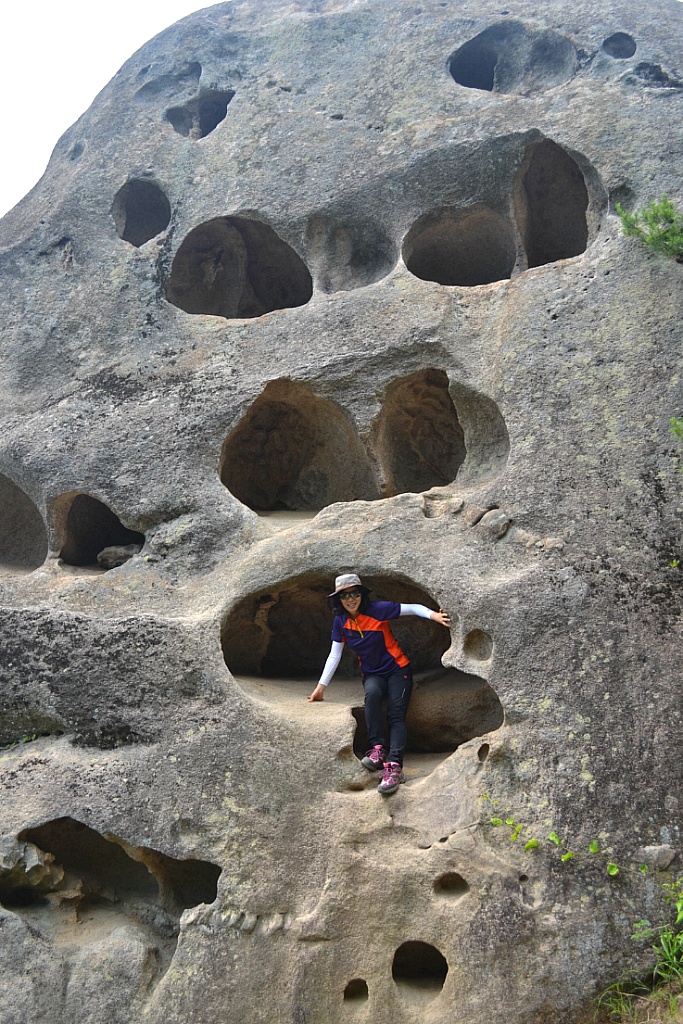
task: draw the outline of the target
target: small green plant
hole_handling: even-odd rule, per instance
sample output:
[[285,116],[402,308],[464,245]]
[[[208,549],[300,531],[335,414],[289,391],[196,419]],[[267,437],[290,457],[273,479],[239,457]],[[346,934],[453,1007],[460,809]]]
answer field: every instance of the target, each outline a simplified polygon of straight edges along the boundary
[[492,817],[490,820],[491,824],[495,826],[499,826],[503,824],[503,820],[501,818],[497,817]]
[[679,262],[683,262],[683,216],[678,213],[666,194],[663,194],[660,202],[653,201],[639,212],[630,213],[624,210],[619,203],[615,207],[621,220],[622,228],[625,235],[639,239],[649,248],[672,258]]
[[0,746],[0,750],[10,750],[21,744],[25,744],[35,740],[39,737],[37,733],[30,733],[32,734],[27,734],[16,740],[14,740],[7,744]]
[[555,831],[551,831],[547,838],[553,843],[557,846],[561,846],[561,840]]
[[528,852],[532,850],[537,849],[539,846],[538,840],[536,838],[532,838],[526,842],[525,847],[524,845],[524,850]]
[[607,873],[612,877],[616,877],[619,873],[619,866],[615,863],[609,862],[606,867]]
[[567,862],[572,859],[573,859],[574,855],[571,850],[567,850],[566,852],[562,854],[561,859],[563,863]]
[[596,840],[592,840],[589,844],[589,853],[596,854],[600,852],[599,842]]

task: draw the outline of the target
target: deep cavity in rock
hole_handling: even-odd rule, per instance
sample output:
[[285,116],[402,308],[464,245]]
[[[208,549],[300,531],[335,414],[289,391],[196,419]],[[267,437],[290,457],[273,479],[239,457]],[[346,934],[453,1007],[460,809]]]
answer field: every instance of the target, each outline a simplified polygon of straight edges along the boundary
[[515,196],[517,215],[529,268],[576,256],[584,252],[588,241],[588,228],[586,216],[588,205],[588,194],[583,173],[573,158],[554,142],[545,138],[531,148],[521,169]]
[[575,73],[577,57],[575,48],[569,39],[551,30],[535,31],[517,21],[507,21],[492,25],[457,49],[450,58],[448,66],[455,83],[469,88],[498,93],[530,93],[553,87],[569,81]]
[[125,527],[116,514],[102,502],[92,496],[81,493],[63,495],[56,503],[56,514],[59,525],[59,532],[63,534],[64,540],[60,553],[61,560],[70,566],[99,566],[97,555],[107,547],[134,545],[142,547],[145,541],[144,534]]
[[403,242],[403,258],[408,270],[419,278],[444,285],[477,286],[509,278],[515,265],[516,249],[512,224],[504,217],[482,204],[460,210],[444,209],[430,212],[419,218],[410,229]]
[[183,105],[169,108],[166,112],[166,118],[177,133],[194,141],[204,138],[212,132],[226,117],[228,106],[235,94],[232,90],[207,90]]
[[129,180],[117,193],[112,206],[112,214],[118,236],[138,248],[165,230],[169,223],[171,215],[171,209],[167,197],[159,186],[149,180]]
[[168,301],[189,313],[218,315],[227,318],[254,318],[275,310],[304,305],[311,299],[313,287],[311,276],[305,264],[293,249],[267,224],[242,217],[219,217],[199,225],[186,236],[174,258],[166,293]]

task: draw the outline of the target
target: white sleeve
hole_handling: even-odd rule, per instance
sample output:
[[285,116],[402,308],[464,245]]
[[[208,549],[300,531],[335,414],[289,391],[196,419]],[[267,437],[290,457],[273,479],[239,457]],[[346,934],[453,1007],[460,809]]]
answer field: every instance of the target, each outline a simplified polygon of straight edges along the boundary
[[400,604],[400,617],[412,615],[428,619],[431,619],[432,611],[428,608],[420,604]]
[[332,641],[330,652],[317,685],[327,686],[331,680],[340,662],[344,646],[342,642]]

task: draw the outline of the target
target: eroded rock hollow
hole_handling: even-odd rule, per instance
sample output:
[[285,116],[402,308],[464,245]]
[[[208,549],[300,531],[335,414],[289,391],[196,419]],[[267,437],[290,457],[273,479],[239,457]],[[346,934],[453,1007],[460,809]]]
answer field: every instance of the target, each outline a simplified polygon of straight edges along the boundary
[[[683,6],[556,2],[552,7],[394,0],[233,0],[186,17],[138,51],[61,140],[38,186],[0,222],[0,598],[3,610],[0,661],[0,1024],[187,1024],[384,1024],[579,1024],[592,1020],[594,996],[628,969],[648,970],[648,948],[630,940],[636,920],[667,921],[664,884],[681,875],[681,452],[667,426],[683,409],[680,300],[683,268],[623,237],[614,204],[634,210],[665,193],[682,204]],[[305,701],[327,656],[331,618],[326,598],[336,573],[358,571],[378,598],[447,609],[453,629],[404,618],[396,630],[416,669],[404,786],[385,799],[359,761],[366,743],[361,684],[353,661],[344,659],[323,703]]]

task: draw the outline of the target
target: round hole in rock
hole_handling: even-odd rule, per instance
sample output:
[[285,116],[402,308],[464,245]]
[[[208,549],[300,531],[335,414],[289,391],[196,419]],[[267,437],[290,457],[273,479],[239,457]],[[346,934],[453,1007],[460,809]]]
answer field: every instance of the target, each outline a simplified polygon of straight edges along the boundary
[[316,396],[308,385],[285,379],[269,383],[227,438],[223,446],[219,464],[219,475],[222,482],[235,497],[256,511],[285,510],[319,510],[333,502],[377,499],[378,493],[367,456],[351,421],[334,402]]
[[196,141],[209,135],[226,117],[228,105],[234,97],[234,91],[224,90],[207,90],[183,105],[170,108],[166,111],[166,118],[178,134]]
[[394,239],[374,220],[360,211],[355,214],[319,215],[312,218],[307,228],[307,249],[318,287],[326,293],[356,289],[373,283],[385,277],[395,266],[398,255]]
[[[225,662],[234,675],[242,677],[260,677],[291,682],[298,680],[309,681],[319,676],[329,651],[333,616],[327,596],[331,592],[336,569],[323,576],[319,573],[304,574],[250,594],[237,603],[226,617],[222,631],[222,646]],[[441,667],[441,657],[451,642],[449,632],[434,622],[411,616],[392,621],[392,631],[399,645],[409,657],[414,673],[442,674],[449,671]],[[437,604],[423,589],[408,580],[383,576],[362,576],[364,584],[370,588],[370,599],[423,604],[433,608]],[[334,679],[354,679],[353,693],[357,698],[360,678],[356,657],[346,650]]]
[[560,85],[572,78],[576,70],[577,58],[575,47],[569,39],[551,30],[535,31],[517,21],[506,21],[491,26],[461,46],[451,56],[448,63],[450,73],[456,83],[471,89],[500,93],[528,93]]
[[447,872],[438,876],[433,883],[433,889],[436,894],[453,900],[460,899],[470,891],[469,885],[461,875],[455,872]]
[[[60,554],[61,560],[68,565],[83,567],[95,567],[103,571],[112,565],[104,558],[98,562],[98,556],[107,548],[135,548],[138,552],[145,543],[144,534],[131,530],[124,526],[114,512],[103,503],[87,494],[77,493],[62,496],[56,503],[55,510],[60,529],[65,538]],[[111,561],[121,564],[134,554],[135,550],[121,551],[117,562],[116,554],[112,554]]]
[[304,305],[311,299],[313,288],[311,276],[305,264],[293,249],[267,224],[242,217],[219,217],[195,227],[184,239],[174,259],[166,292],[168,301],[189,313],[222,316],[226,318],[254,318],[275,310]]
[[0,473],[0,571],[21,573],[30,572],[43,564],[47,555],[48,547],[47,532],[42,518],[36,506],[21,488],[4,475]]
[[363,979],[358,978],[350,980],[345,988],[343,997],[345,1002],[361,1003],[367,1001],[368,997],[368,987],[367,982]]
[[448,972],[448,965],[446,959],[436,947],[423,941],[409,941],[402,944],[395,952],[392,967],[392,976],[406,1002],[418,1004],[429,1002],[437,996],[442,989]]
[[464,433],[449,391],[449,381],[445,371],[429,368],[417,372],[406,378],[392,383],[387,390],[381,415],[376,430],[376,449],[385,477],[383,492],[386,497],[406,492],[418,492],[449,483],[455,479],[466,455]]
[[512,226],[507,219],[482,204],[477,204],[464,210],[442,209],[423,215],[412,225],[403,242],[403,259],[408,270],[419,278],[448,286],[474,287],[510,278],[516,259],[516,246]]
[[490,750],[489,744],[482,744],[479,748],[477,755],[479,762],[483,763],[487,760]]
[[529,268],[535,267],[581,254],[586,250],[588,239],[586,212],[588,207],[588,194],[583,173],[573,158],[554,142],[545,139],[531,147],[522,165],[515,190],[515,204]]
[[112,206],[112,214],[118,236],[134,246],[139,247],[166,229],[170,221],[171,211],[168,199],[159,186],[150,181],[142,180],[129,180],[117,193]]
[[519,882],[523,884],[524,883],[528,882],[528,876],[525,874],[521,874],[519,877]]
[[616,32],[605,39],[602,44],[603,51],[609,56],[616,59],[626,59],[631,57],[635,54],[637,46],[633,37],[625,32]]
[[463,651],[466,656],[474,660],[481,661],[489,661],[493,652],[493,641],[490,635],[485,631],[478,629],[473,629],[465,637],[463,643]]

